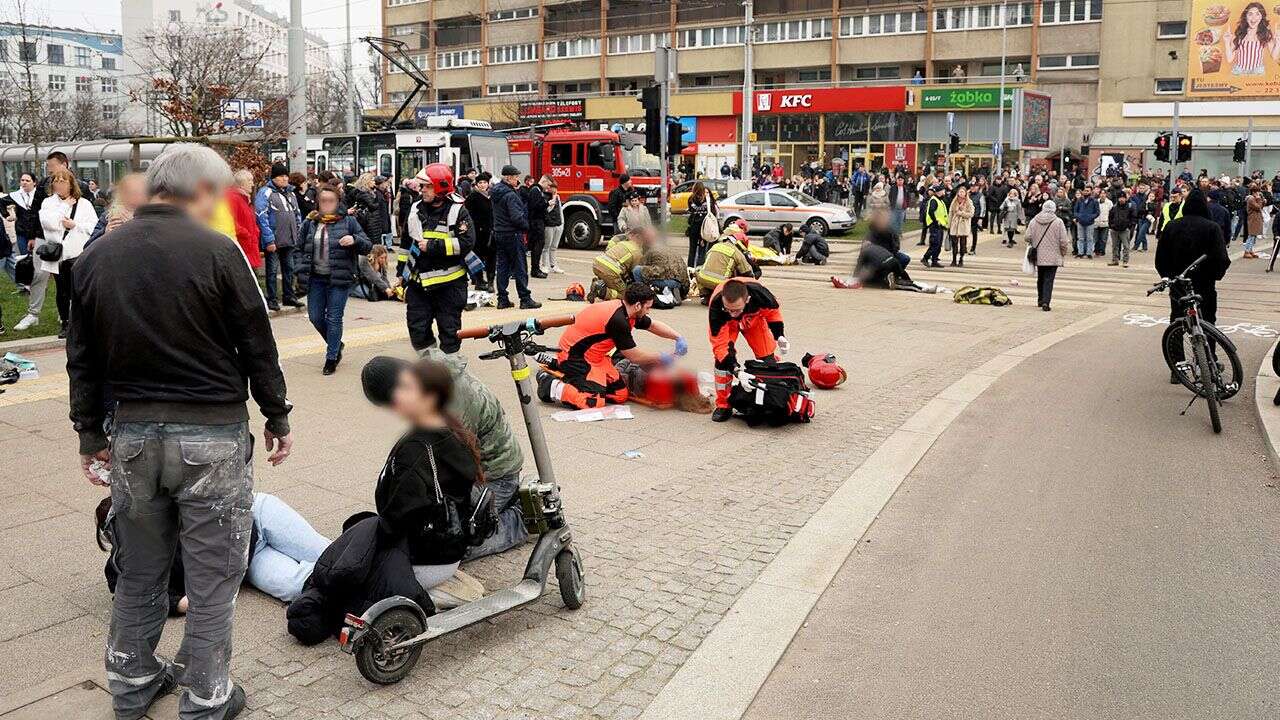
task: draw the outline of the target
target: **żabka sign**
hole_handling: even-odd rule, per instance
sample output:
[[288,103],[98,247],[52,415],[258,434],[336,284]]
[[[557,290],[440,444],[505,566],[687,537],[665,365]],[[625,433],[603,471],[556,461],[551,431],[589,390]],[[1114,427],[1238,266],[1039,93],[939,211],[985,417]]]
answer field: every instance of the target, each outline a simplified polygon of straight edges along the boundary
[[[906,87],[889,87],[828,88],[822,89],[767,90],[754,92],[753,112],[759,114],[784,114],[852,112],[903,111],[906,107]],[[733,101],[735,114],[742,114],[742,92],[736,92]]]

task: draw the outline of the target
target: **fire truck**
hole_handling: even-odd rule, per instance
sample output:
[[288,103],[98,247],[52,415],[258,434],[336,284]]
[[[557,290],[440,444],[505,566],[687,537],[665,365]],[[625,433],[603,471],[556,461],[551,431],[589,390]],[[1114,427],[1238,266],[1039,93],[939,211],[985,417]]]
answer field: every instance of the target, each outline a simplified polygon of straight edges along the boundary
[[642,194],[651,213],[656,213],[659,193],[658,160],[645,152],[643,136],[609,131],[583,131],[553,127],[546,130],[535,129],[510,135],[508,141],[512,164],[536,178],[546,174],[555,179],[564,214],[563,245],[576,249],[591,249],[598,246],[602,238],[615,231],[615,219],[608,213],[608,197],[619,185],[619,177],[630,174],[634,190]]

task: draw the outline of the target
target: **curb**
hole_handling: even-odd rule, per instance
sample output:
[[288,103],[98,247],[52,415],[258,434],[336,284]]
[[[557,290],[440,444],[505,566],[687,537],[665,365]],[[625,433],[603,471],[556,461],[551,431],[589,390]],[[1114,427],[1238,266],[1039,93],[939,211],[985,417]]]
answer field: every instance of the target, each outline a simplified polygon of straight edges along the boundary
[[[52,336],[42,336],[36,337],[0,342],[0,355],[11,351],[18,354],[31,353],[61,348],[65,346],[65,340]],[[306,312],[305,306],[300,308],[290,308],[277,311],[268,311],[269,320],[285,316]]]
[[1280,412],[1273,403],[1277,392],[1280,391],[1280,378],[1272,371],[1270,359],[1276,351],[1280,340],[1276,340],[1264,355],[1255,378],[1255,390],[1254,395],[1255,411],[1263,437],[1267,453],[1274,469],[1280,471],[1280,452],[1277,448],[1277,444],[1280,440]]

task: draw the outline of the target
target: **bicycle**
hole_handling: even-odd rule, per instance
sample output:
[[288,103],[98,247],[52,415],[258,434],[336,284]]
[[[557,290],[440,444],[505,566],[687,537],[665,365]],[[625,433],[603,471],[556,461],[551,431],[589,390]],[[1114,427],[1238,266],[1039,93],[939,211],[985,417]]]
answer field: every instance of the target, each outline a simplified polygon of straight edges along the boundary
[[[1208,406],[1212,428],[1215,433],[1221,433],[1220,405],[1239,391],[1243,372],[1237,349],[1228,337],[1212,324],[1202,319],[1200,309],[1201,296],[1195,290],[1189,275],[1208,258],[1203,254],[1175,278],[1163,278],[1147,291],[1147,295],[1171,289],[1171,293],[1183,315],[1170,323],[1162,338],[1162,349],[1166,363],[1175,379],[1194,393],[1192,400],[1183,411],[1184,416],[1197,397],[1204,398]],[[1219,355],[1226,355],[1227,366],[1223,365]],[[1189,344],[1193,361],[1187,361]]]

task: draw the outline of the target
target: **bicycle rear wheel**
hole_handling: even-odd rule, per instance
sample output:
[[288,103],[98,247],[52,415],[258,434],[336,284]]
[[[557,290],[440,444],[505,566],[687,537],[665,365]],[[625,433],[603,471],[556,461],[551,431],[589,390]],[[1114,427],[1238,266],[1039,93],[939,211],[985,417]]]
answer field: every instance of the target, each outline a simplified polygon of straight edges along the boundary
[[[1197,338],[1194,349],[1194,355],[1196,364],[1199,369],[1203,384],[1215,389],[1218,385],[1218,375],[1215,362],[1210,358],[1206,341],[1202,338]],[[1218,392],[1214,391],[1202,394],[1208,406],[1212,428],[1215,434],[1222,432]]]
[[[1187,388],[1203,398],[1207,392],[1200,380],[1203,375],[1195,359],[1192,338],[1188,331],[1188,325],[1186,319],[1179,319],[1168,326],[1163,334],[1162,347],[1166,363],[1176,378]],[[1213,324],[1201,321],[1200,327],[1214,347],[1213,357],[1217,371],[1218,383],[1218,399],[1223,402],[1237,394],[1243,382],[1243,368],[1235,344]],[[1178,357],[1182,358],[1182,366],[1178,365]]]

